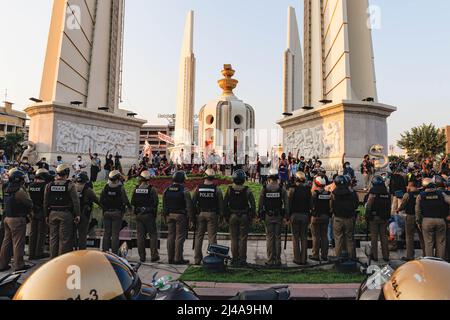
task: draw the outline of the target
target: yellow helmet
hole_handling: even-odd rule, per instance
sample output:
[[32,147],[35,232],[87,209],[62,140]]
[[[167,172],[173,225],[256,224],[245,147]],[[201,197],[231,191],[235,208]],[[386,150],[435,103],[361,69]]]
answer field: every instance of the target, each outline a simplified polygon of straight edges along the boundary
[[69,175],[70,173],[70,166],[66,164],[62,164],[57,167],[56,172],[59,175]]
[[8,176],[10,176],[14,173],[18,171],[18,168],[16,167],[13,168],[8,171]]
[[450,300],[450,264],[438,259],[426,258],[410,262],[398,268],[383,289],[385,300]]
[[304,182],[306,181],[306,176],[304,172],[303,172],[300,171],[296,173],[295,178],[297,181]]
[[45,264],[32,274],[19,289],[13,300],[42,301],[83,300],[126,300],[135,299],[141,292],[141,282],[134,269],[124,260],[115,255],[98,251],[77,251],[59,257]]
[[215,178],[216,173],[215,172],[213,169],[207,169],[205,173],[205,175],[206,177],[211,179],[212,177],[212,179]]
[[139,178],[144,181],[149,181],[151,179],[151,175],[149,171],[146,170],[144,171],[140,174]]

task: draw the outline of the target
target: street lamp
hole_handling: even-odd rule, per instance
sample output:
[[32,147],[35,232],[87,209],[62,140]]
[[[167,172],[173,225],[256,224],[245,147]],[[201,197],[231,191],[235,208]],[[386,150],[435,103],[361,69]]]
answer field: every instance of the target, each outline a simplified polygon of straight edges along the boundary
[[43,101],[43,100],[36,98],[32,97],[28,99],[31,101],[37,103],[42,103]]

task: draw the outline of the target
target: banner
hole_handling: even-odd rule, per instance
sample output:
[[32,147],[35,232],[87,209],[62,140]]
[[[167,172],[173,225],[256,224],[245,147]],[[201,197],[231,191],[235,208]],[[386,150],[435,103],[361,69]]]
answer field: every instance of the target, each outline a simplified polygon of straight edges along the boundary
[[174,140],[174,139],[169,136],[164,134],[160,132],[158,132],[158,139],[172,145],[175,145]]

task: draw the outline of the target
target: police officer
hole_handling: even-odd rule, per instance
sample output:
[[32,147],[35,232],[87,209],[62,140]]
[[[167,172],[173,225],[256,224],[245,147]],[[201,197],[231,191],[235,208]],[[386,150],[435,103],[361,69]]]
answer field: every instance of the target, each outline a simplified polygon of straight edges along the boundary
[[[5,216],[4,220],[5,228],[5,233],[4,238],[0,252],[0,271],[5,271],[9,269],[9,263],[11,259],[13,255],[13,267],[14,271],[17,271],[26,269],[23,257],[24,256],[27,219],[30,215],[33,204],[31,199],[24,188],[25,178],[25,174],[20,171],[15,171],[9,178],[9,182],[4,194],[5,208]],[[12,256],[11,253],[11,247],[12,249]]]
[[215,176],[214,170],[209,169],[205,171],[206,178],[204,183],[195,190],[192,198],[193,202],[195,217],[196,221],[195,230],[196,237],[195,241],[194,256],[195,264],[200,265],[203,258],[202,250],[205,233],[207,230],[208,236],[209,244],[217,244],[217,235],[219,218],[223,216],[223,195],[220,189],[214,184]]
[[311,207],[312,214],[311,225],[311,230],[313,242],[313,247],[311,260],[318,261],[328,261],[328,256],[329,245],[328,236],[328,228],[331,215],[330,203],[331,197],[331,192],[325,190],[326,184],[325,177],[319,176],[314,179],[315,190],[312,192]]
[[261,192],[258,210],[260,220],[265,221],[267,242],[267,252],[268,260],[266,265],[274,267],[278,267],[281,266],[281,237],[282,231],[283,219],[284,217],[286,226],[288,224],[289,204],[287,191],[279,184],[279,174],[277,169],[270,169],[268,177],[268,182]]
[[413,181],[410,181],[408,184],[407,193],[404,194],[402,201],[398,210],[398,213],[403,211],[406,213],[405,218],[405,226],[406,248],[407,255],[401,259],[404,261],[411,261],[415,259],[415,234],[417,230],[419,233],[419,237],[421,240],[422,250],[424,249],[423,242],[423,237],[417,227],[415,215],[415,208],[418,195],[419,196],[420,192]]
[[184,259],[183,253],[184,245],[188,231],[189,218],[193,222],[193,205],[190,193],[185,189],[184,184],[186,180],[186,173],[183,171],[176,171],[173,177],[173,184],[166,189],[163,196],[163,211],[165,220],[168,226],[168,234],[167,247],[169,262],[169,264],[180,265],[184,265],[189,264],[189,261]]
[[80,207],[79,198],[74,184],[69,179],[70,167],[64,164],[57,167],[57,176],[54,182],[47,185],[44,195],[44,211],[50,227],[50,254],[52,259],[69,252],[73,251],[74,221],[77,225],[80,221]]
[[159,200],[157,192],[155,188],[150,183],[151,176],[149,171],[143,171],[139,177],[139,184],[134,190],[131,202],[136,216],[138,252],[142,263],[146,261],[146,245],[147,233],[150,238],[151,262],[153,263],[158,262],[160,259],[158,251],[158,235],[156,222]]
[[298,265],[303,265],[307,264],[308,242],[308,232],[309,218],[311,211],[311,189],[306,183],[306,175],[302,172],[296,172],[295,185],[289,191],[289,203],[290,215],[289,220],[291,224],[293,237],[294,259],[294,263]]
[[[447,226],[447,239],[446,243],[447,255],[447,261],[450,262],[450,213],[446,220]],[[448,205],[450,205],[450,178],[447,178],[446,185],[446,189],[444,198],[445,198]]]
[[123,218],[127,208],[131,211],[131,206],[122,182],[122,175],[118,169],[110,172],[109,177],[108,175],[109,180],[101,194],[100,198],[100,202],[103,209],[103,219],[105,232],[104,233],[102,250],[106,252],[111,249],[112,253],[118,254],[120,243],[119,235],[123,224]]
[[49,255],[43,252],[48,228],[47,225],[43,206],[45,189],[51,178],[49,172],[45,169],[39,169],[36,173],[34,181],[29,187],[29,193],[33,203],[33,209],[32,213],[30,234],[29,243],[29,260],[40,260],[48,257]]
[[[425,178],[422,183],[424,191],[421,192],[417,198],[415,210],[416,212],[416,221],[422,231],[425,244],[425,255],[429,257],[437,257],[443,259],[445,258],[446,244],[446,219],[449,213],[449,206],[445,201],[443,193],[437,189],[434,180],[430,178]],[[437,252],[433,252],[435,248]]]
[[353,242],[355,221],[357,208],[359,207],[359,201],[355,192],[351,190],[347,180],[344,176],[338,176],[335,180],[335,185],[336,187],[332,193],[330,202],[331,210],[333,214],[333,229],[335,240],[335,253],[337,258],[341,257],[344,248],[351,260],[355,258],[355,254],[354,241]]
[[366,219],[370,226],[372,254],[371,260],[378,261],[378,238],[380,238],[383,260],[388,263],[389,257],[388,236],[387,232],[389,219],[391,215],[391,207],[392,209],[391,197],[384,182],[383,178],[379,176],[375,176],[372,180],[372,188],[369,192],[368,201],[366,205]]
[[87,246],[87,241],[89,230],[89,226],[91,218],[94,203],[98,205],[101,208],[100,202],[97,196],[91,186],[87,172],[81,172],[76,176],[75,181],[75,185],[77,193],[79,197],[81,214],[79,224],[74,226],[75,236],[75,248],[79,250],[86,250]]
[[250,226],[253,220],[256,216],[256,202],[253,194],[247,186],[244,186],[246,179],[246,173],[242,170],[237,170],[233,175],[233,185],[229,187],[225,195],[224,202],[224,211],[225,221],[229,224],[230,229],[232,260],[232,265],[239,267],[245,266],[247,263],[247,243]]

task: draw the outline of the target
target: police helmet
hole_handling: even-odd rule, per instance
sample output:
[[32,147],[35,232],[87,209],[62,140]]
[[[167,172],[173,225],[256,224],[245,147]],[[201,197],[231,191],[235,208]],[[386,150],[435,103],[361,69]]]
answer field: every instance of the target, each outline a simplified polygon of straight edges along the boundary
[[434,179],[428,178],[426,178],[422,180],[422,184],[423,188],[428,189],[432,189],[436,187],[436,185]]
[[173,182],[178,183],[185,183],[185,182],[187,178],[186,173],[183,171],[178,171],[174,173],[173,178]]
[[383,289],[384,299],[387,300],[450,300],[450,264],[439,259],[429,258],[425,258],[407,263],[398,268]]
[[45,264],[32,274],[19,289],[15,295],[14,300],[36,301],[99,300],[133,300],[138,299],[141,292],[142,286],[141,282],[135,270],[124,260],[113,254],[97,251],[78,251],[63,255]]
[[278,180],[279,178],[279,171],[276,169],[270,169],[269,172],[268,178],[272,180]]
[[56,171],[57,175],[62,176],[69,176],[70,174],[70,166],[66,164],[62,164],[58,166]]
[[375,186],[381,186],[385,184],[384,179],[380,176],[375,176],[372,180],[372,185]]
[[436,175],[434,178],[435,184],[437,188],[444,188],[446,187],[446,183],[444,179],[441,175]]
[[144,171],[140,174],[139,179],[142,181],[149,181],[151,179],[151,175],[149,171],[147,170]]
[[339,176],[337,176],[334,181],[337,187],[338,186],[348,186],[348,182],[345,176],[341,175]]
[[243,185],[245,183],[246,179],[246,174],[244,170],[241,169],[236,171],[233,174],[233,182],[237,185]]
[[121,179],[122,175],[119,170],[114,170],[110,172],[109,176],[109,180],[112,181],[116,181]]
[[326,179],[323,177],[321,176],[319,176],[314,179],[314,184],[319,188],[324,188],[326,185]]
[[207,169],[205,173],[206,178],[211,180],[215,179],[216,174],[214,170],[212,169]]
[[25,173],[19,170],[17,170],[13,172],[12,175],[9,176],[9,182],[12,183],[23,183],[25,180]]
[[19,170],[17,167],[15,167],[13,168],[8,171],[8,175],[9,177],[12,176],[13,173]]
[[295,180],[298,182],[305,182],[306,180],[306,176],[304,172],[298,171],[300,172],[297,172],[295,176]]
[[49,171],[45,169],[41,168],[43,169],[38,169],[36,172],[35,179],[37,179],[45,181],[49,181],[51,177]]
[[87,173],[86,172],[82,172],[78,174],[77,175],[75,181],[78,183],[85,183],[89,182],[89,178]]

